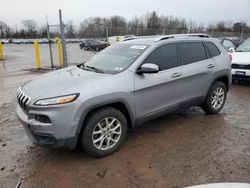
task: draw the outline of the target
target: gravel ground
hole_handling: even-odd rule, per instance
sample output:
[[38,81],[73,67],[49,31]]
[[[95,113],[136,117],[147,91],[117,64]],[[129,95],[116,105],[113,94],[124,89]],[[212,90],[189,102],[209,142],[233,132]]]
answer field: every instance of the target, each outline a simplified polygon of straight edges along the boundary
[[[120,150],[111,156],[99,159],[91,158],[79,148],[74,151],[48,149],[34,145],[29,141],[15,115],[16,100],[15,96],[16,90],[19,85],[41,73],[27,70],[34,67],[34,57],[32,45],[5,45],[6,60],[0,62],[0,187],[14,187],[21,181],[20,187],[134,187],[167,187],[176,188],[204,183],[225,182],[250,182],[250,83],[233,84],[228,95],[228,99],[222,112],[216,115],[207,115],[197,107],[190,109],[183,113],[164,117],[150,122],[136,129],[130,131],[126,142]],[[79,49],[77,44],[69,44],[68,49],[69,61],[74,64],[85,61],[92,56],[92,52],[85,52]],[[43,66],[49,66],[48,45],[40,45]],[[54,59],[57,64],[55,46],[54,48]]]

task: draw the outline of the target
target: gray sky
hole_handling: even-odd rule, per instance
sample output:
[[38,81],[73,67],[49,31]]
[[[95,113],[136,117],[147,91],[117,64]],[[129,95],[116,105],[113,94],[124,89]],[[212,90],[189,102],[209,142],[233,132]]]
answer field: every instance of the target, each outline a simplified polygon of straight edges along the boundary
[[45,23],[45,15],[46,13],[51,24],[58,24],[58,9],[61,8],[63,12],[64,21],[73,20],[74,24],[78,25],[83,19],[94,16],[108,17],[114,15],[121,15],[128,19],[133,18],[135,15],[140,16],[155,10],[160,15],[171,15],[193,20],[197,22],[202,22],[206,23],[211,22],[215,22],[219,20],[240,21],[244,21],[250,24],[250,0],[125,0],[121,1],[115,0],[104,0],[100,1],[94,0],[0,0],[0,19],[10,25],[15,26],[13,25],[21,26],[20,21],[27,19],[34,19],[39,25]]

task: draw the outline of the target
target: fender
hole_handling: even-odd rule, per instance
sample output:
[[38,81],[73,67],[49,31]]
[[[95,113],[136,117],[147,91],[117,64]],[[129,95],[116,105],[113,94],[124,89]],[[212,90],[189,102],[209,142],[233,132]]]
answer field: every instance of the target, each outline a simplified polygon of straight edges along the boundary
[[213,79],[213,80],[209,85],[208,89],[207,89],[205,97],[207,97],[208,94],[215,81],[216,81],[223,77],[227,77],[228,81],[228,90],[229,90],[231,83],[231,76],[232,78],[231,73],[230,71],[229,73],[227,69],[223,69],[225,70],[221,70],[215,73],[214,75],[215,79]]
[[[101,96],[96,97],[88,100],[83,103],[82,104],[81,116],[78,124],[76,132],[76,136],[80,134],[83,125],[85,120],[88,113],[93,110],[99,108],[117,103],[122,103],[126,108],[128,112],[130,120],[131,120],[131,127],[134,127],[135,125],[135,113],[134,109],[131,108],[133,103],[132,100],[126,100],[122,97],[121,97],[122,95],[127,96],[129,95],[115,93],[113,94],[108,94]],[[128,101],[132,101],[130,103],[130,105]],[[117,96],[120,95],[120,97]],[[108,98],[110,99],[107,99]]]

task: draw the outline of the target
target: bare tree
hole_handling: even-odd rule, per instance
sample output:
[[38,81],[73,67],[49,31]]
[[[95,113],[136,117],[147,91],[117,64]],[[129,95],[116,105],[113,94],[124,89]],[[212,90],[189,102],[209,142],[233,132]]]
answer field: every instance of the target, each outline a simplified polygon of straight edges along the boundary
[[30,19],[29,19],[22,21],[22,23],[24,27],[27,31],[31,38],[32,37],[33,37],[36,32],[37,24],[34,20]]
[[47,36],[47,25],[43,25],[39,27],[38,31],[38,35],[43,38],[46,38]]
[[110,18],[111,24],[111,35],[122,35],[126,34],[127,24],[127,22],[125,18],[121,16],[113,16]]
[[161,25],[160,23],[160,19],[157,13],[156,12],[156,11],[153,12],[148,14],[147,17],[147,23],[146,23],[148,31],[148,34],[152,35],[153,34],[159,34],[159,30]]
[[72,32],[74,33],[75,32],[75,28],[74,24],[72,20],[71,20],[67,22],[66,23],[66,28],[67,26],[66,32],[67,30],[66,35],[66,37],[70,38],[73,37]]
[[1,21],[0,22],[0,38],[7,38],[10,34],[10,28],[5,22]]
[[128,22],[127,27],[128,34],[133,34],[137,36],[142,35],[144,35],[145,24],[144,23],[144,19],[143,17],[139,17],[135,16],[133,19]]

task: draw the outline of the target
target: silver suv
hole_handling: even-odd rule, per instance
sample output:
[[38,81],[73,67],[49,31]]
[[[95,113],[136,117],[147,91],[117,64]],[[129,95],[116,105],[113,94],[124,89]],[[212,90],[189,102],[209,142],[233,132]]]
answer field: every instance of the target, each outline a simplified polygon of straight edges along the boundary
[[220,112],[224,105],[231,82],[231,74],[230,69],[231,65],[230,58],[226,51],[217,41],[204,34],[187,34],[185,35],[173,35],[137,38],[116,44],[111,46],[84,63],[39,76],[20,87],[17,94],[18,105],[17,114],[31,140],[36,144],[54,147],[66,147],[73,150],[79,142],[86,152],[93,156],[98,157],[109,155],[118,149],[125,140],[128,128],[132,128],[153,119],[181,109],[185,109],[191,106],[199,106],[210,115]]

